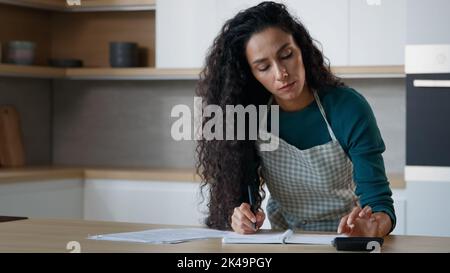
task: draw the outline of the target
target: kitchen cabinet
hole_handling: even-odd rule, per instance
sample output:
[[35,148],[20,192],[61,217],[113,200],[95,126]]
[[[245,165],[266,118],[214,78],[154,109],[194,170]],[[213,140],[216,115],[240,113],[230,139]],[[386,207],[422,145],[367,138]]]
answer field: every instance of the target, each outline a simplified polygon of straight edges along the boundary
[[[156,48],[157,68],[170,68],[177,67],[184,68],[201,67],[203,63],[208,47],[212,45],[213,40],[219,32],[225,21],[236,15],[238,11],[245,9],[260,2],[256,0],[239,1],[235,0],[230,1],[192,0],[183,1],[175,0],[166,0],[157,2],[157,12],[156,25],[157,29]],[[314,37],[322,43],[325,54],[331,61],[332,65],[346,65],[348,60],[348,39],[341,39],[348,36],[348,28],[347,19],[348,15],[347,4],[348,0],[340,0],[336,1],[330,0],[310,1],[306,0],[285,1],[290,11],[298,15]],[[317,10],[321,10],[321,15],[317,16]]]
[[200,188],[200,183],[192,170],[130,169],[112,169],[52,168],[16,168],[14,169],[3,169],[0,173],[0,215],[8,215],[32,217],[85,219],[94,220],[139,222],[161,224],[175,224],[201,226],[206,215],[206,203],[201,203]]
[[[30,0],[12,1],[0,0],[0,42],[18,39],[35,41],[38,45],[36,52],[36,63],[32,66],[24,66],[0,64],[0,76],[8,76],[55,79],[60,78],[72,79],[151,80],[167,79],[171,80],[188,79],[197,80],[208,50],[224,22],[241,10],[261,2],[257,0],[240,1],[236,0],[223,1],[215,0],[166,0],[162,1],[150,0],[115,1],[110,0],[82,2],[81,6],[67,6],[64,1]],[[404,77],[402,65],[391,66],[387,64],[403,62],[390,61],[389,54],[370,58],[364,55],[359,62],[358,47],[364,47],[364,39],[354,46],[349,45],[350,37],[359,37],[349,31],[349,0],[321,0],[317,1],[297,0],[284,1],[292,13],[298,15],[315,39],[321,43],[325,56],[329,59],[333,71],[342,78],[397,77]],[[141,67],[133,68],[111,68],[109,64],[108,41],[137,41],[141,48]],[[48,58],[77,58],[83,60],[85,67],[68,69],[47,67]],[[392,54],[399,51],[394,47]],[[401,32],[399,26],[394,29]]]
[[[50,58],[78,59],[82,60],[84,67],[79,69],[92,68],[110,69],[108,75],[112,75],[109,60],[109,42],[123,41],[128,42],[135,42],[139,45],[140,67],[155,67],[155,0],[109,1],[90,1],[79,6],[67,6],[64,1],[54,1],[32,0],[12,1],[0,0],[0,42],[4,43],[14,40],[30,40],[36,43],[35,61],[33,66],[21,66],[6,64],[0,64],[0,75],[33,77],[54,78],[64,77],[66,73],[65,69],[46,67]],[[127,72],[138,68],[130,68]],[[75,70],[75,74],[80,70]]]
[[103,179],[88,179],[85,181],[84,196],[84,219],[93,220],[116,221],[135,222],[161,224],[176,224],[183,225],[202,226],[205,217],[206,204],[200,204],[199,187],[199,182],[181,181],[159,181],[157,180],[147,181],[113,180]]
[[369,66],[386,65],[404,65],[404,49],[406,41],[406,0],[350,0],[349,15],[349,61],[348,65],[352,66],[371,65]]
[[450,196],[450,183],[444,179],[441,181],[437,180],[413,179],[407,177],[407,186],[406,191],[408,200],[407,205],[407,224],[406,235],[413,235],[436,236],[450,236],[450,219],[448,216],[448,211],[450,210],[450,206],[448,201],[448,196]]
[[192,68],[201,67],[204,61],[207,50],[211,44],[218,31],[216,17],[216,1],[206,0],[186,0],[182,1],[176,0],[159,0],[157,3],[156,26],[156,68]]
[[[365,15],[351,16],[351,12],[358,13],[358,6],[348,0],[320,0],[316,1],[300,0],[285,0],[284,2],[291,13],[299,17],[309,31],[313,38],[319,42],[319,47],[323,49],[324,55],[329,59],[332,70],[339,76],[343,78],[367,78],[404,77],[403,67],[404,23],[404,0],[395,0],[396,5],[386,2],[382,2],[389,8],[395,7],[395,11],[390,11],[389,15],[394,12],[399,13],[402,18],[399,23],[389,17],[386,24],[390,22],[396,26],[373,26],[372,21],[381,21],[379,12],[367,11],[374,13],[365,24],[376,30],[376,38],[372,35],[369,40],[378,40],[371,46],[376,48],[377,52],[367,54],[366,35],[361,28],[351,27],[351,23],[359,24]],[[239,11],[261,2],[256,0],[247,0],[243,1],[233,0],[228,1],[210,0],[189,0],[185,1],[173,0],[157,1],[156,25],[156,69],[166,68],[170,69],[177,68],[186,69],[202,67],[208,50],[226,20],[230,19]],[[386,31],[390,40],[382,39],[382,31]],[[384,41],[384,46],[378,47],[380,40]],[[350,9],[351,4],[354,8]]]
[[53,180],[31,178],[21,181],[8,182],[2,181],[5,178],[0,178],[0,215],[23,216],[29,217],[52,218],[62,218],[83,219],[83,178],[60,178]]
[[348,46],[349,48],[349,34],[348,21],[349,13],[348,8],[349,0],[319,0],[315,1],[303,0],[289,0],[285,1],[291,13],[297,16],[309,31],[312,38],[319,42],[319,48],[322,47],[324,55],[328,58],[332,66],[343,66],[348,65],[349,55]]
[[431,44],[450,44],[450,35],[448,35],[448,30],[450,23],[450,15],[449,17],[450,3],[448,0],[430,0],[426,1],[420,0],[408,0],[407,5],[407,14],[406,19],[407,23],[406,32],[406,41],[408,45]]

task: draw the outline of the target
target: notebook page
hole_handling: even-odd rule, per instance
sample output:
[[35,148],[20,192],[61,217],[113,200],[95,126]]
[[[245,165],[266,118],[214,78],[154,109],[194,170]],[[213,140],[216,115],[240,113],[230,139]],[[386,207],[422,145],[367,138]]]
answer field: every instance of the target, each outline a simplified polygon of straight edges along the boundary
[[233,232],[228,234],[222,239],[222,243],[229,244],[282,244],[286,238],[290,236],[293,232],[292,230],[288,230],[284,232],[272,233],[267,233],[245,234],[240,234]]
[[148,243],[158,244],[171,243],[179,243],[192,240],[215,238],[221,238],[232,232],[203,228],[180,228],[178,229],[154,229],[134,232],[130,232],[109,234],[103,234],[99,235],[89,236],[88,239],[98,240],[119,241],[131,242]]
[[332,245],[333,241],[336,237],[347,237],[346,235],[340,234],[297,234],[293,233],[289,238],[287,238],[285,242],[291,244],[304,244],[325,245]]

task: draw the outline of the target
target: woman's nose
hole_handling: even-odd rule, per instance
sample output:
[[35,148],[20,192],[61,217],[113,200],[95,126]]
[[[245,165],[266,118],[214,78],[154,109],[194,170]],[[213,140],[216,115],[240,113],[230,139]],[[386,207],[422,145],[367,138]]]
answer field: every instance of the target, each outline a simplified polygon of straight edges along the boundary
[[276,78],[278,81],[282,81],[283,82],[287,79],[288,75],[287,71],[285,67],[281,67],[279,66],[276,70]]

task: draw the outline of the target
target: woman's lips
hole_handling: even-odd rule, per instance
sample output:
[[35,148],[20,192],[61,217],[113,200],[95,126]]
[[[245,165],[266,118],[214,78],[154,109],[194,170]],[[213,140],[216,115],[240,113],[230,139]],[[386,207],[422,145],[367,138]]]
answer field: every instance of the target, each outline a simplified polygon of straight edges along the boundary
[[290,90],[295,84],[297,82],[295,81],[289,84],[285,85],[277,90],[282,91],[284,91],[282,92]]

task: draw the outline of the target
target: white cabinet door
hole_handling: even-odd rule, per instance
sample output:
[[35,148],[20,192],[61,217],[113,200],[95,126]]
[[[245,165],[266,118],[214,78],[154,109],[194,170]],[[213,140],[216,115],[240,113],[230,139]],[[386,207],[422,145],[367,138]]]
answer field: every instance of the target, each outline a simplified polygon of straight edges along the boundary
[[348,50],[349,34],[348,5],[348,0],[317,0],[313,1],[309,0],[287,0],[282,2],[284,2],[292,14],[296,15],[309,31],[311,37],[322,44],[324,55],[329,59],[332,66],[341,66],[348,65]]
[[377,65],[404,65],[404,49],[406,41],[406,0],[350,0],[350,42],[349,46],[350,54],[350,65],[354,66]]
[[157,0],[156,25],[156,68],[197,68],[202,66],[204,61],[207,50],[211,45],[218,31],[216,8],[216,1],[212,0]]
[[200,203],[201,199],[199,189],[199,183],[191,182],[163,181],[140,181],[118,180],[87,179],[85,182],[84,201],[84,216],[86,220],[97,220],[148,223],[157,224],[169,224],[201,226],[206,216],[206,203]]
[[248,8],[258,4],[258,3],[263,2],[260,0],[216,0],[217,2],[217,23],[220,29],[226,21],[232,18],[240,11]]
[[394,230],[392,232],[393,235],[405,235],[406,233],[406,229],[407,201],[406,197],[405,190],[395,189],[392,190],[393,193],[392,197],[394,201],[394,206],[396,217],[396,226]]
[[[202,66],[208,49],[219,32],[225,21],[233,17],[239,11],[258,4],[259,0],[176,0],[158,0],[156,16],[156,68],[190,68]],[[322,44],[325,56],[329,58],[332,65],[348,65],[348,0],[319,0],[315,1],[305,0],[288,0],[284,2],[292,13],[298,15],[313,37]]]
[[450,194],[450,179],[447,181],[407,181],[406,191],[408,200],[407,203],[407,219],[406,234],[409,235],[432,236],[450,236],[450,216],[449,218],[450,204],[448,201]]
[[43,218],[56,218],[79,219],[83,219],[83,189],[84,183],[82,179],[74,178],[72,179],[50,180],[35,180],[6,183],[0,183],[0,215],[11,216],[21,216]]

